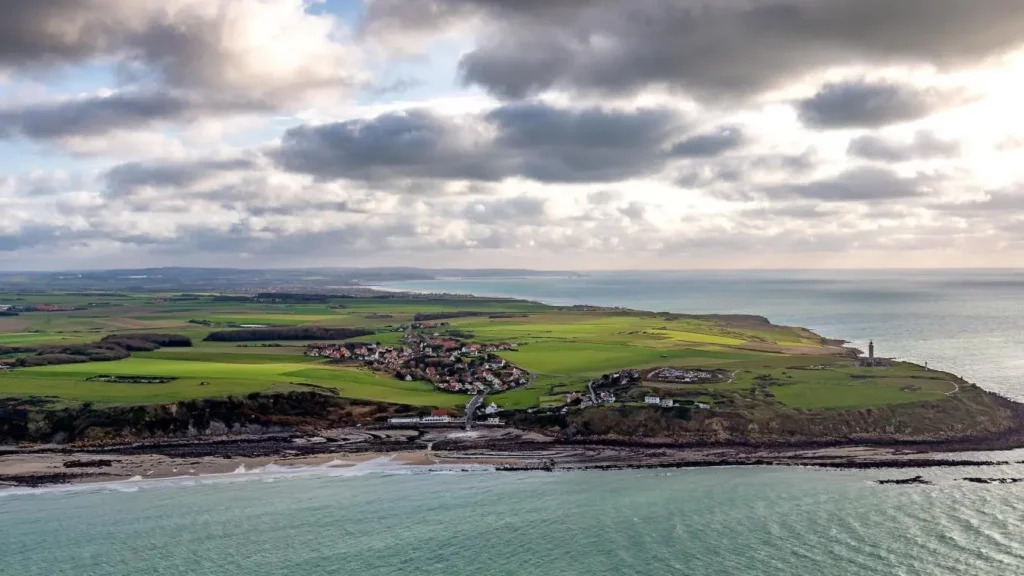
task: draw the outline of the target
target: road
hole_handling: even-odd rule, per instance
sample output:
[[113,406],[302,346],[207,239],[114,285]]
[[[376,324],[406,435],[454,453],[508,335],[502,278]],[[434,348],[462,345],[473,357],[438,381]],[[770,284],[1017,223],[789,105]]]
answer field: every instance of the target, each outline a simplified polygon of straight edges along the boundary
[[466,426],[465,428],[468,432],[471,428],[473,423],[475,412],[482,404],[487,396],[487,392],[481,392],[475,396],[466,404]]
[[593,390],[592,385],[592,381],[587,384],[591,398],[592,403],[596,405],[597,404],[597,400],[595,392]]

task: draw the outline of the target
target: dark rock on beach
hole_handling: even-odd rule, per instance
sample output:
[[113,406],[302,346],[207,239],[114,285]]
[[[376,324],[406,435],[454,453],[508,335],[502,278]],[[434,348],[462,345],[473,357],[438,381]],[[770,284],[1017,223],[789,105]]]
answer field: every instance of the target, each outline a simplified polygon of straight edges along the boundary
[[910,478],[894,479],[887,479],[877,480],[877,483],[881,485],[929,485],[933,484],[922,476],[918,475]]
[[101,459],[95,459],[93,460],[68,460],[63,463],[63,468],[105,468],[113,466],[113,460]]

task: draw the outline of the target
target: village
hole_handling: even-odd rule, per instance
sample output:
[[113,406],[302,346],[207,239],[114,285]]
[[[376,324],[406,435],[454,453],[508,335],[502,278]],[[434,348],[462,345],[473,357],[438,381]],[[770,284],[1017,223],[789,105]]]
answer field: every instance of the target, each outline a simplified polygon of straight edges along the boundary
[[500,351],[514,349],[517,344],[472,344],[445,338],[409,332],[402,340],[403,345],[398,347],[369,343],[311,344],[304,353],[308,356],[329,358],[341,362],[359,362],[376,371],[391,373],[397,378],[408,381],[430,381],[437,390],[455,393],[473,394],[502,392],[529,384],[531,376],[528,372],[508,362],[496,354]]

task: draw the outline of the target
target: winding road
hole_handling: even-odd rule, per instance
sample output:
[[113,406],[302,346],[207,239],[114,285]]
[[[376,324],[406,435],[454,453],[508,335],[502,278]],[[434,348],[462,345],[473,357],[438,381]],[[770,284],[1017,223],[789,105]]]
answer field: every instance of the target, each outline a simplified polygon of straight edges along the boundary
[[467,431],[471,430],[476,410],[478,409],[485,399],[488,393],[484,392],[480,392],[469,401],[466,406],[466,424],[465,428]]

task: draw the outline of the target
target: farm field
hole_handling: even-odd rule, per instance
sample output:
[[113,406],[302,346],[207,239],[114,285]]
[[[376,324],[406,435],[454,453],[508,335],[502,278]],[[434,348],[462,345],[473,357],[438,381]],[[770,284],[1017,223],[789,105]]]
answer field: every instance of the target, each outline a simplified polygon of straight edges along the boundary
[[[858,408],[941,399],[957,389],[952,376],[901,363],[887,369],[861,369],[839,356],[843,351],[806,329],[775,326],[755,317],[705,317],[621,310],[555,307],[515,300],[463,298],[329,298],[322,303],[250,301],[237,295],[149,293],[107,294],[0,293],[0,303],[19,306],[43,304],[74,307],[66,311],[26,312],[0,319],[0,360],[34,353],[17,348],[60,347],[97,341],[106,336],[156,333],[189,336],[194,346],[132,353],[130,359],[20,368],[0,372],[0,397],[49,397],[71,402],[132,405],[322,387],[333,388],[343,397],[427,407],[462,407],[468,397],[436,391],[428,382],[408,382],[355,367],[342,367],[303,355],[307,341],[253,342],[204,342],[210,332],[259,326],[313,326],[366,329],[374,334],[352,340],[399,345],[404,334],[397,326],[428,321],[438,325],[423,329],[423,333],[479,343],[515,343],[515,348],[500,355],[532,373],[529,387],[490,396],[501,406],[517,409],[559,404],[568,392],[584,391],[590,379],[626,368],[678,367],[722,370],[732,375],[729,381],[703,386],[644,384],[667,395],[772,403],[793,409],[837,409]],[[104,382],[94,378],[98,375],[172,379],[163,383]],[[806,369],[827,363],[828,369]]]

